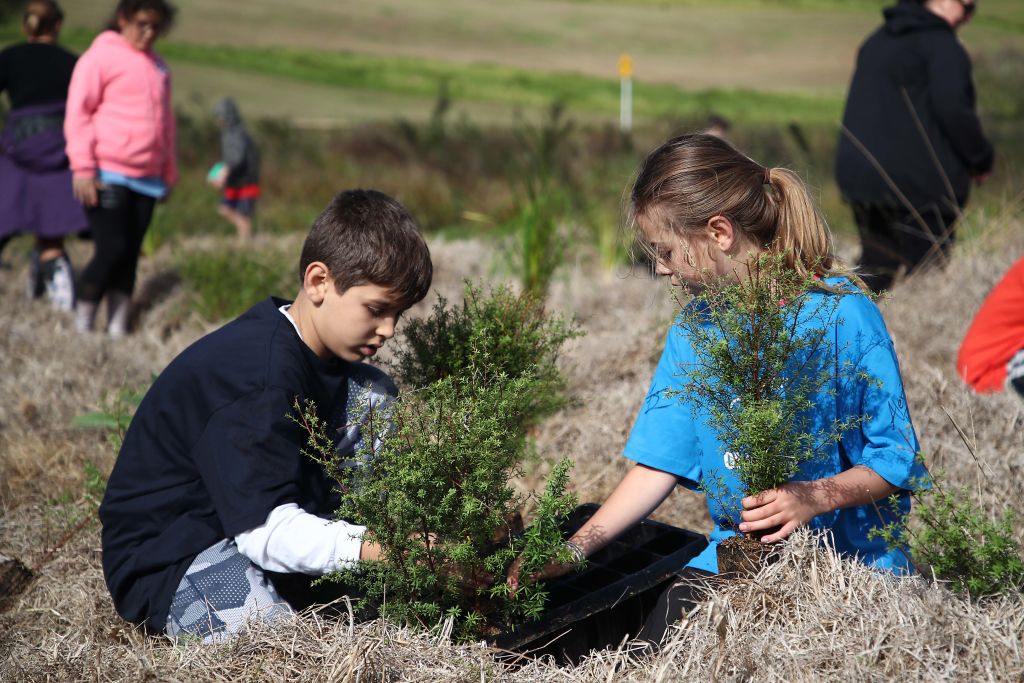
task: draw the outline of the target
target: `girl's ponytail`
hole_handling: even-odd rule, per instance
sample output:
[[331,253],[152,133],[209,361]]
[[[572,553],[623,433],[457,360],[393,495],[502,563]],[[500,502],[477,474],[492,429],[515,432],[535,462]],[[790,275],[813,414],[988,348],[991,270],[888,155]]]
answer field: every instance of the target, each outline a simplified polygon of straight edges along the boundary
[[825,222],[813,201],[805,184],[795,172],[785,168],[771,168],[766,174],[769,179],[770,191],[774,193],[778,205],[776,234],[773,243],[767,248],[785,254],[787,264],[802,275],[815,275],[821,277],[841,275],[846,277],[864,290],[862,281],[834,255],[832,238]]
[[802,180],[794,172],[784,168],[771,168],[766,175],[769,181],[766,191],[772,193],[777,204],[775,237],[766,247],[773,251],[785,253],[787,264],[802,275],[813,274],[823,276],[831,272],[834,266],[833,246],[830,235]]

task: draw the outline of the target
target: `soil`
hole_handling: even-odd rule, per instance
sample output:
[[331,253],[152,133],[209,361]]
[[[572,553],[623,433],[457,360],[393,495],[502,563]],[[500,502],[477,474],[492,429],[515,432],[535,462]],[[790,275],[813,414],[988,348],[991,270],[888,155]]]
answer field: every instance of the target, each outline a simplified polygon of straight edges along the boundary
[[763,565],[773,562],[778,559],[779,551],[777,544],[764,544],[753,537],[738,535],[720,542],[717,549],[719,575],[731,578],[743,578],[755,575]]
[[14,598],[25,590],[33,578],[33,572],[17,559],[8,558],[0,555],[0,614],[14,603]]

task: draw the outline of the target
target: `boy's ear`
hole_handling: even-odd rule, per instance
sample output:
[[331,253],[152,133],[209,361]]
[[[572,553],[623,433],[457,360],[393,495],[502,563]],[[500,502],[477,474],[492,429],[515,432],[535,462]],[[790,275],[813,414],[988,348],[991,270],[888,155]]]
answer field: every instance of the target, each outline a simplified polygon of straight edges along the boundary
[[308,265],[305,271],[302,284],[304,292],[314,305],[320,305],[326,296],[328,288],[334,286],[327,267],[323,262],[315,261]]
[[728,252],[737,241],[737,231],[730,219],[722,215],[715,215],[709,219],[707,226],[711,238],[721,251]]

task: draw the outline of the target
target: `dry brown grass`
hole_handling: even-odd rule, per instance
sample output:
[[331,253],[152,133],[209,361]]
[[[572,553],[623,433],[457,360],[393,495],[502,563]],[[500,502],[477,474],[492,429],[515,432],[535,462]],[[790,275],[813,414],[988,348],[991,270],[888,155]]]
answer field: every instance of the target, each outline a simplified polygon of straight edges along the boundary
[[[518,669],[482,645],[453,646],[442,631],[422,635],[379,621],[359,625],[307,615],[276,631],[257,630],[224,647],[177,646],[139,634],[115,615],[100,572],[98,530],[93,527],[76,536],[40,568],[40,577],[0,621],[0,680],[207,681],[265,680],[338,681],[373,680],[533,680],[537,681],[658,680],[1020,680],[1024,673],[1024,599],[1019,595],[973,604],[923,579],[889,579],[820,551],[807,533],[790,542],[782,560],[751,581],[731,583],[688,617],[659,656],[634,659],[623,649],[596,653],[573,669],[536,661]],[[180,311],[181,287],[161,291],[141,317],[141,331],[123,342],[75,335],[68,320],[22,300],[22,268],[0,272],[0,357],[4,358],[0,394],[0,552],[37,565],[60,539],[67,523],[51,500],[66,491],[81,495],[86,459],[108,470],[114,457],[100,435],[70,427],[72,416],[100,406],[103,394],[123,385],[139,387],[210,325]],[[975,487],[981,500],[995,508],[1021,499],[1023,405],[1004,395],[976,396],[964,390],[953,370],[956,348],[975,308],[1002,272],[1024,249],[1021,224],[1013,223],[961,251],[946,272],[927,274],[897,289],[882,308],[899,349],[912,412],[925,451],[955,482]],[[619,454],[658,357],[671,309],[664,286],[636,273],[604,279],[585,263],[554,287],[552,307],[577,314],[589,335],[573,342],[562,361],[581,404],[550,419],[536,434],[543,460],[523,484],[534,487],[556,457],[566,453],[577,461],[572,480],[582,500],[603,500],[629,464]],[[464,275],[491,275],[492,247],[471,242],[434,243],[438,290],[456,299]],[[706,532],[708,525],[701,497],[678,492],[657,512],[660,519]],[[142,265],[143,288],[167,272],[172,255],[162,252]],[[298,237],[267,239],[262,247],[298,252]],[[970,449],[954,428],[949,415],[965,428]],[[79,264],[88,255],[82,247],[73,254]],[[970,447],[989,474],[981,475]]]

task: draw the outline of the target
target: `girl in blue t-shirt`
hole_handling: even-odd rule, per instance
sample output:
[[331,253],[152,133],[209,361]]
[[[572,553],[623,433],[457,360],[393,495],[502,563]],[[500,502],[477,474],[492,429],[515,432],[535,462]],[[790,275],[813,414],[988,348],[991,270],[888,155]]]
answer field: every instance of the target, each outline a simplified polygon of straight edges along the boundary
[[[910,570],[905,556],[868,533],[909,509],[909,487],[927,474],[916,458],[918,444],[910,419],[894,347],[876,305],[861,291],[862,284],[831,253],[831,237],[800,178],[788,169],[763,167],[720,139],[709,135],[686,135],[668,141],[651,153],[641,165],[630,197],[629,225],[652,256],[657,274],[671,278],[672,284],[697,293],[710,282],[748,277],[751,261],[766,253],[782,254],[787,268],[822,279],[822,291],[808,293],[812,297],[839,297],[834,306],[819,306],[823,318],[805,322],[827,331],[830,367],[837,368],[829,384],[815,398],[811,424],[825,425],[860,416],[864,417],[786,484],[755,496],[744,497],[733,471],[735,458],[724,448],[700,406],[678,395],[683,383],[680,370],[696,360],[690,341],[675,325],[669,332],[665,349],[624,451],[636,463],[594,516],[566,543],[578,560],[590,555],[656,509],[679,483],[693,490],[712,482],[722,495],[708,496],[708,507],[715,525],[708,548],[691,560],[681,574],[684,580],[667,592],[638,636],[656,643],[693,599],[693,578],[717,574],[717,542],[736,533],[766,532],[761,542],[778,543],[802,525],[831,530],[836,549],[871,565],[899,572]],[[568,571],[567,565],[551,565],[543,574],[551,578]],[[518,564],[508,575],[513,590],[518,580]],[[897,507],[875,503],[895,494]],[[735,506],[722,504],[731,497],[740,502]]]

